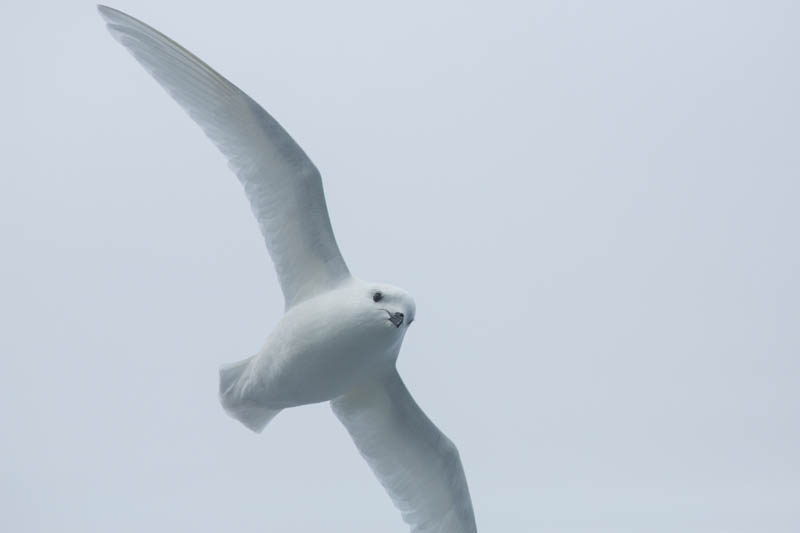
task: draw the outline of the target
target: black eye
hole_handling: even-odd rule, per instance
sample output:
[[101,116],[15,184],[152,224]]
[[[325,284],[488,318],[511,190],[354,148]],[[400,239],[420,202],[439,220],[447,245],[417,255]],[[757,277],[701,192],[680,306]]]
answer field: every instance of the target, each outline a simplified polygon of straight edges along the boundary
[[373,301],[376,302],[380,302],[383,297],[382,293],[379,291],[378,291],[373,294]]

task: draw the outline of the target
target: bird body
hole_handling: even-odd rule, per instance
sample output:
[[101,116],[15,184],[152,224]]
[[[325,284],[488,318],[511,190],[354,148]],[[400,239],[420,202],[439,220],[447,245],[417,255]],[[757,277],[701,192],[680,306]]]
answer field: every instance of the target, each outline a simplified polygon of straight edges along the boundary
[[285,314],[271,332],[262,348],[252,357],[221,367],[219,393],[223,409],[250,429],[260,432],[282,409],[330,400],[332,409],[414,533],[474,533],[476,529],[468,487],[456,446],[422,413],[397,372],[395,364],[405,335],[416,314],[415,301],[403,290],[390,285],[365,282],[352,276],[339,251],[329,218],[319,171],[286,131],[254,100],[187,50],[153,28],[124,13],[105,6],[97,6],[110,32],[187,112],[225,156],[244,189],[276,269],[284,298]]
[[[232,415],[257,432],[264,428],[252,420],[254,407],[259,406],[268,411],[332,400],[344,394],[360,383],[389,373],[394,367],[407,327],[414,317],[415,305],[410,296],[401,289],[351,278],[338,287],[307,300],[289,309],[272,331],[263,347],[251,358],[223,367],[220,371],[220,396],[224,407]],[[398,314],[403,315],[403,322],[397,327],[390,319]],[[380,301],[374,302],[375,293],[381,293]]]

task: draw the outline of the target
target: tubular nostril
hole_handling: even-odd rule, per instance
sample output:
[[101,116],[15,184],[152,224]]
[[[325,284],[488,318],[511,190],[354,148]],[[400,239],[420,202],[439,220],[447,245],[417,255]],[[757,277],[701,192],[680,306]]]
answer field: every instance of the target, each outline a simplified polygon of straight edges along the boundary
[[399,312],[395,312],[397,313],[390,314],[390,318],[389,319],[395,327],[399,328],[402,324],[404,321],[404,314]]

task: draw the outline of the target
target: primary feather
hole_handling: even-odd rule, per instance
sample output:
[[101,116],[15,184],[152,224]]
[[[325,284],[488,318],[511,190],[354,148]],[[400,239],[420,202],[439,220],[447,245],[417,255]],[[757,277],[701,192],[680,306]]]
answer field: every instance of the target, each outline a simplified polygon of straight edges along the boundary
[[188,113],[227,158],[230,166],[242,184],[262,232],[279,278],[287,308],[321,292],[334,287],[350,275],[337,246],[329,218],[319,171],[286,131],[255,101],[187,50],[153,28],[122,12],[105,6],[98,6],[98,10],[106,21],[110,32]]
[[459,454],[454,444],[435,426],[414,401],[396,370],[382,379],[370,382],[331,402],[332,409],[348,431],[360,452],[390,496],[413,533],[475,533],[476,526],[467,484]]

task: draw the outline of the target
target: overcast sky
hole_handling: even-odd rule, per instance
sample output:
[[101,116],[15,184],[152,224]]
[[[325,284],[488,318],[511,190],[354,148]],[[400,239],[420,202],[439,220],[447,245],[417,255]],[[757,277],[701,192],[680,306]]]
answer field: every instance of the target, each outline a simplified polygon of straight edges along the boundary
[[[400,355],[399,369],[420,405],[460,448],[481,532],[582,531],[796,532],[800,529],[800,258],[798,243],[800,183],[800,3],[795,1],[277,2],[122,1],[111,4],[159,28],[190,49],[255,98],[283,124],[321,169],[334,230],[351,272],[364,279],[389,282],[407,289],[417,301],[417,318]],[[399,515],[326,404],[284,411],[258,436],[225,415],[217,401],[217,366],[254,354],[282,313],[283,296],[240,185],[200,130],[106,31],[91,2],[4,2],[0,53],[3,69],[0,177],[0,530],[11,532],[406,532]]]

